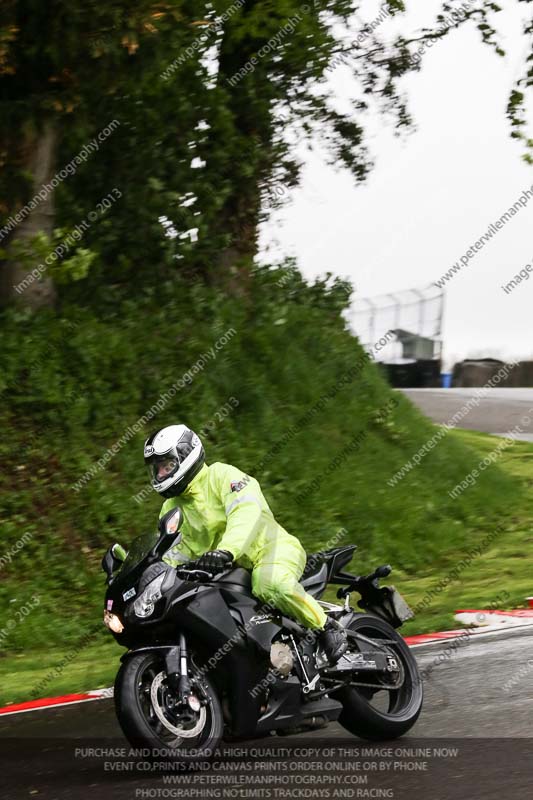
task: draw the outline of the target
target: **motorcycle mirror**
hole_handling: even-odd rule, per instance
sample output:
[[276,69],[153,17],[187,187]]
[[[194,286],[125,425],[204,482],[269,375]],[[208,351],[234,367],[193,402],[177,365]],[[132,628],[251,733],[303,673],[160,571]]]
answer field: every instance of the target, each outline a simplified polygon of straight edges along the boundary
[[180,508],[178,507],[169,511],[160,518],[158,524],[158,528],[160,536],[152,551],[153,555],[160,558],[172,544],[178,544],[181,538],[180,529],[183,519],[183,515]]
[[392,567],[389,565],[384,565],[379,567],[375,570],[374,577],[377,578],[384,578],[388,576],[392,571]]
[[126,555],[126,550],[118,544],[116,543],[108,548],[101,561],[101,566],[109,581],[113,574],[121,565],[125,559]]
[[181,508],[177,507],[167,512],[159,519],[158,528],[161,537],[174,538],[179,532],[183,519]]

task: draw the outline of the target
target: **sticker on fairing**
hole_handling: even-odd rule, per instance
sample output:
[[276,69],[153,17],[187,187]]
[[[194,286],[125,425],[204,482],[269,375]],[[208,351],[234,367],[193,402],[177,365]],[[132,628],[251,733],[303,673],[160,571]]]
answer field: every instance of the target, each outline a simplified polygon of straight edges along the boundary
[[108,599],[107,602],[107,610],[110,611],[112,610],[113,604],[113,599]]
[[131,598],[135,596],[136,592],[136,591],[135,587],[133,587],[123,594],[123,600],[126,601]]
[[273,620],[273,619],[270,615],[266,614],[259,614],[261,615],[257,615],[250,618],[249,622],[256,624],[262,624],[270,622],[274,621]]

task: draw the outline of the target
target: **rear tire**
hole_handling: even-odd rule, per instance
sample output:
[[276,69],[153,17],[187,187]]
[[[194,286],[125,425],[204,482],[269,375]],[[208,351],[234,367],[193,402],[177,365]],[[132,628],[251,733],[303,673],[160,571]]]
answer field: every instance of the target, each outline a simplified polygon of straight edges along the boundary
[[[166,725],[177,727],[181,724],[179,714],[172,716],[172,709],[168,710],[165,698],[172,700],[172,693],[165,685],[166,676],[164,658],[156,652],[145,652],[129,657],[121,667],[115,682],[115,708],[118,720],[125,737],[133,747],[158,751],[158,757],[165,751],[179,751],[176,759],[183,762],[210,758],[220,743],[223,731],[223,716],[219,700],[210,682],[190,663],[189,675],[194,693],[206,702],[194,720],[194,714],[190,714],[189,730],[193,730],[195,725],[200,726],[204,712],[206,720],[196,736],[182,738]],[[152,701],[151,688],[157,689],[157,711]]]
[[390,692],[388,712],[372,706],[371,701],[379,690],[374,691],[353,687],[346,687],[331,695],[344,705],[338,722],[352,734],[365,739],[376,741],[395,739],[403,735],[412,728],[420,714],[423,702],[423,690],[422,681],[416,661],[402,637],[385,620],[370,614],[362,614],[355,617],[348,625],[346,630],[359,633],[373,640],[386,639],[394,643],[386,645],[400,662],[404,673],[403,683],[399,689]]

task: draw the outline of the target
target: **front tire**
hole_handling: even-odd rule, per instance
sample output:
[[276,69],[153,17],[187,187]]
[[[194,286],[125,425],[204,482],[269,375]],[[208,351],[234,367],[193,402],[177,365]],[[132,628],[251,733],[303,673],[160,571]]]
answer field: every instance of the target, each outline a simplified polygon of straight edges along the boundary
[[178,706],[175,695],[166,683],[165,659],[155,651],[131,656],[121,667],[115,682],[115,709],[120,726],[129,743],[136,748],[148,748],[151,752],[179,751],[178,760],[185,761],[210,758],[218,746],[223,732],[223,716],[219,700],[209,680],[191,662],[189,674],[194,695],[201,703],[200,711],[195,712],[191,708]]
[[[345,687],[337,691],[333,696],[342,703],[343,709],[338,721],[347,730],[354,735],[369,740],[378,741],[394,739],[403,735],[412,728],[421,712],[423,701],[423,690],[422,681],[416,661],[402,637],[385,620],[370,614],[357,615],[347,626],[345,630],[360,634],[379,643],[381,639],[384,645],[400,663],[403,678],[400,686],[388,688],[384,683],[383,690],[352,686]],[[388,698],[383,698],[382,694],[389,694]]]

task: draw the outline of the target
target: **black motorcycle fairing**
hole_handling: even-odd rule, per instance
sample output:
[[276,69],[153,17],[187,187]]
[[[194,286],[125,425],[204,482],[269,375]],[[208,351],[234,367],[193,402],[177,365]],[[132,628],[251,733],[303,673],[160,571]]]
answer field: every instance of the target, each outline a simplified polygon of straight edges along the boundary
[[226,586],[231,587],[234,591],[239,589],[245,593],[251,593],[252,588],[251,575],[250,571],[241,567],[237,567],[216,577],[214,581],[219,587]]
[[277,678],[270,684],[269,703],[267,709],[257,722],[256,733],[265,734],[272,730],[297,727],[308,720],[320,717],[327,721],[336,721],[342,711],[342,704],[332,698],[326,697],[310,700],[303,705],[301,701],[301,683],[295,675],[285,679]]
[[342,567],[346,565],[351,559],[355,550],[357,549],[357,545],[349,545],[313,553],[308,555],[306,564],[300,582],[305,589],[309,593],[317,599],[321,597],[327,586],[328,582],[334,581],[337,576],[346,577],[346,573],[342,573]]
[[328,579],[330,579],[342,570],[343,567],[350,562],[357,547],[357,545],[346,545],[336,548],[334,548],[325,552],[328,565]]
[[261,687],[268,673],[268,666],[265,662],[251,658],[248,650],[235,650],[229,660],[230,666],[227,685],[232,735],[241,738],[250,738],[255,734],[264,696],[264,691],[257,691],[257,687]]
[[[256,728],[261,706],[261,694],[252,690],[263,681],[269,667],[269,656],[272,639],[280,630],[279,626],[271,625],[270,638],[267,634],[263,640],[253,637],[254,629],[245,622],[262,608],[257,598],[243,596],[238,590],[234,592],[229,588],[220,588],[217,581],[210,584],[210,591],[204,591],[179,609],[179,625],[194,636],[196,641],[204,643],[204,664],[221,690],[227,692],[231,717],[231,727],[233,735],[239,737],[251,737]],[[262,651],[262,658],[253,657],[249,647],[253,641]],[[205,652],[205,642],[209,642],[209,652]],[[240,617],[242,624],[235,622]]]
[[326,563],[322,563],[315,572],[311,572],[305,577],[301,579],[301,584],[307,592],[317,599],[321,597],[325,590],[327,585],[328,571]]
[[[166,577],[163,583],[162,590],[166,583],[165,589],[160,599],[156,601],[154,612],[148,617],[138,617],[135,612],[134,606],[135,598],[142,593],[141,591],[126,604],[124,610],[124,618],[128,625],[138,628],[149,628],[161,623],[161,618],[166,617],[171,606],[178,602],[184,602],[187,598],[196,596],[198,594],[209,589],[211,587],[189,581],[183,580],[175,576],[171,581]],[[139,585],[142,585],[144,574],[143,572]],[[169,568],[170,575],[174,571]]]
[[270,650],[273,640],[281,630],[282,615],[276,616],[271,612],[256,598],[250,595],[245,597],[239,591],[234,592],[228,588],[222,591],[223,598],[233,612],[239,615],[242,627],[248,641],[253,642],[264,657],[270,657]]
[[209,642],[210,647],[215,651],[229,642],[236,647],[242,646],[244,641],[236,623],[222,597],[220,590],[213,583],[197,596],[190,599],[185,608],[181,608],[181,602],[179,596],[170,606],[170,612],[175,611],[176,620],[180,625],[184,623],[198,636]]
[[[155,563],[150,553],[154,545],[154,536],[146,534],[137,538],[128,551],[128,555],[121,568],[114,576],[107,589],[105,596],[105,608],[119,616],[123,616],[127,608],[139,595],[144,588],[143,577],[157,563],[161,564],[162,569],[172,570],[172,568],[160,561]],[[135,562],[137,555],[140,560]]]
[[[191,632],[197,641],[209,641],[212,654],[204,663],[218,675],[214,678],[228,694],[232,733],[238,737],[252,736],[257,729],[262,704],[271,683],[265,683],[265,691],[261,687],[271,667],[270,658],[271,647],[283,631],[292,628],[299,641],[304,638],[304,653],[309,661],[308,677],[313,678],[317,671],[311,664],[314,640],[309,639],[307,629],[273,610],[267,608],[256,598],[241,591],[242,587],[225,582],[213,581],[210,585],[212,592],[204,591],[180,610],[179,622],[183,629]],[[268,723],[274,729],[294,724],[294,716],[301,701],[301,682],[293,675],[298,689],[295,695],[290,687],[282,691],[283,680],[279,687],[280,695]],[[335,703],[335,712],[341,712]]]
[[128,650],[121,655],[120,662],[123,663],[140,653],[157,652],[164,654],[172,649],[176,645],[170,644],[162,645],[152,644],[144,646],[140,646],[133,649]]

